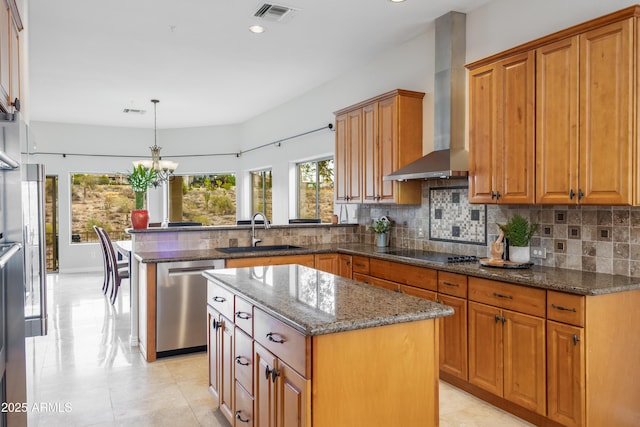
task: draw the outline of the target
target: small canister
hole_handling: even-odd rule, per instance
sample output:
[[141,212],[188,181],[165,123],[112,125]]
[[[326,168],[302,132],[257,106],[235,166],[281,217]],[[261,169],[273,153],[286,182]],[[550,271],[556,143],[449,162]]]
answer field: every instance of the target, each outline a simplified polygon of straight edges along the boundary
[[331,223],[334,224],[338,224],[338,216],[337,214],[333,214],[331,217]]

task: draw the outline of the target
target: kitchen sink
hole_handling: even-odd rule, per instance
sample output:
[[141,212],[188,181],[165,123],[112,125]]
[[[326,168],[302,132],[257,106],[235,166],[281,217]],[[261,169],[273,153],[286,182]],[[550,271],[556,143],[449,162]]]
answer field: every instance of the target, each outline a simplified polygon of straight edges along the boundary
[[280,251],[300,249],[305,249],[302,247],[290,245],[262,245],[264,246],[246,247],[233,247],[215,248],[219,251],[225,253],[236,253],[257,252]]

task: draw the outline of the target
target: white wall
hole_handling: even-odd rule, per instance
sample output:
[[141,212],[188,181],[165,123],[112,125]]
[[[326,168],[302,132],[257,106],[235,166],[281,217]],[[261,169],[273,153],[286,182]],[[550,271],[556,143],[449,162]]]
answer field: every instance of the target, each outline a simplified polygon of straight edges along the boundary
[[[433,70],[434,32],[432,23],[426,26],[422,34],[402,45],[381,54],[378,58],[243,124],[218,127],[160,130],[158,143],[165,158],[185,154],[238,152],[334,123],[333,111],[396,88],[427,92],[424,103],[424,131],[423,150],[426,154],[432,150],[433,108]],[[618,0],[536,0],[496,0],[467,14],[467,63],[530,40],[627,6],[635,2]],[[249,171],[271,166],[273,170],[273,219],[276,224],[286,223],[293,203],[289,182],[291,166],[297,161],[307,160],[334,153],[334,132],[323,130],[309,135],[282,143],[281,147],[272,146],[243,154],[238,158],[230,156],[178,158],[180,173],[217,172],[237,172],[239,196],[247,192],[242,178]],[[153,142],[153,130],[130,129],[32,122],[31,127],[37,146],[37,152],[56,152],[105,154],[114,153],[141,157],[148,155],[148,148]],[[69,188],[66,184],[69,172],[121,172],[129,170],[130,159],[40,155],[32,155],[33,161],[45,162],[48,174],[57,174],[60,179],[60,272],[102,268],[98,245],[69,245]],[[238,198],[239,218],[248,218],[251,214],[247,196]]]

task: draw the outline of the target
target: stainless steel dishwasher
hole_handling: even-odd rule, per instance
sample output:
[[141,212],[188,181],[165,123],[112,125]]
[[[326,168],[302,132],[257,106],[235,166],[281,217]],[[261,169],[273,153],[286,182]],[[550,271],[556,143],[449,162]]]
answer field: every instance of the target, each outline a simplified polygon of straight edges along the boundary
[[207,318],[206,314],[207,296],[207,284],[202,272],[206,270],[224,268],[224,260],[205,260],[201,261],[190,261],[158,263],[157,267],[156,294],[157,305],[156,332],[156,351],[159,357],[183,352],[203,350],[207,346]]

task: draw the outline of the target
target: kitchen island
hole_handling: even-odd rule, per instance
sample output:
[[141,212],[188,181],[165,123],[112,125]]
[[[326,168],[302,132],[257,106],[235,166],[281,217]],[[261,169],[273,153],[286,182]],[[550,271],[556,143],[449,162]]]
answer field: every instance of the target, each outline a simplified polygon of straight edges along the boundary
[[374,287],[300,265],[283,265],[205,271],[208,290],[210,369],[210,389],[218,399],[222,413],[230,420],[246,420],[251,425],[276,425],[271,421],[286,419],[299,426],[438,425],[438,318],[453,315],[453,310],[443,305]]

